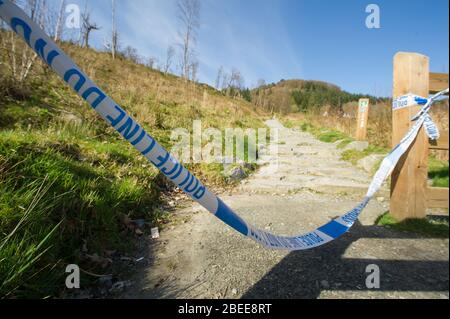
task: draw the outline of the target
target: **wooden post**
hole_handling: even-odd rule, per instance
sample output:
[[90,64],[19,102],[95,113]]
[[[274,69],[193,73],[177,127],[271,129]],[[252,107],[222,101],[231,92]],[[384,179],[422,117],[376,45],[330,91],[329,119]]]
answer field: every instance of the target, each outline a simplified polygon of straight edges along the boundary
[[[393,172],[391,178],[391,189],[390,212],[396,219],[400,221],[410,218],[425,218],[426,214],[426,197],[428,166],[428,140],[423,127],[422,127],[415,141],[407,152],[400,160]],[[410,93],[425,97],[428,97],[429,89],[429,57],[416,53],[398,52],[394,58],[393,87],[393,97],[394,99],[400,96]],[[392,140],[393,146],[397,145],[412,125],[411,118],[420,110],[420,106],[416,106],[408,107],[395,110],[392,115],[393,125]]]
[[367,132],[367,126],[369,110],[369,106],[370,100],[368,99],[359,99],[358,110],[357,122],[356,135],[356,139],[360,141],[362,141],[366,140]]

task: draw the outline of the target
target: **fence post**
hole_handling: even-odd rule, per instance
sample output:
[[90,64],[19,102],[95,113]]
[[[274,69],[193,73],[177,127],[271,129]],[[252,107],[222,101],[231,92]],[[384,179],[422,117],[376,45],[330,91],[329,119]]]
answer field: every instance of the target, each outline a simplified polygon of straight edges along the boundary
[[[400,160],[393,172],[391,176],[391,189],[390,212],[396,219],[400,221],[410,218],[425,218],[426,214],[426,197],[428,166],[428,140],[423,127],[411,147]],[[400,96],[410,93],[425,97],[428,97],[429,89],[429,57],[420,54],[404,52],[398,52],[394,58],[393,87],[393,97],[394,99]],[[393,111],[392,116],[393,125],[392,138],[393,146],[397,145],[408,130],[412,126],[411,117],[419,111],[420,106],[411,106],[413,107],[404,108]]]
[[369,110],[369,106],[370,100],[365,98],[363,99],[359,99],[358,108],[357,124],[356,133],[356,139],[360,141],[362,141],[366,140],[367,132],[367,126]]

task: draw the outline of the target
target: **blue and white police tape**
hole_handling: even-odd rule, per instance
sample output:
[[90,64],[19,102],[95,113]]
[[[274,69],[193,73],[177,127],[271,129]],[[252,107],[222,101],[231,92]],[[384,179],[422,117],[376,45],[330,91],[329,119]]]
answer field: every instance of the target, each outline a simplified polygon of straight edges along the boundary
[[291,237],[279,236],[257,229],[244,221],[218,197],[212,193],[176,159],[161,146],[137,123],[119,106],[89,79],[69,57],[19,8],[8,0],[0,0],[0,17],[9,24],[13,31],[23,38],[30,47],[66,82],[84,99],[88,102],[97,113],[114,128],[166,176],[170,180],[192,198],[221,220],[242,234],[269,248],[275,249],[304,250],[320,246],[337,238],[347,232],[357,219],[359,215],[382,184],[392,171],[401,156],[409,147],[426,119],[428,106],[433,102],[435,98],[428,99],[423,109],[425,110],[405,137],[391,152],[384,160],[374,178],[364,199],[352,210],[309,233]]
[[417,95],[411,94],[405,94],[393,100],[392,109],[395,110],[401,109],[403,108],[407,108],[414,105],[425,105],[428,100],[425,98]]
[[[434,123],[429,115],[427,114],[432,104],[433,103],[428,103],[429,99],[419,96],[410,93],[399,97],[393,100],[393,110],[397,110],[403,108],[410,107],[416,105],[425,105],[412,119],[412,121],[416,121],[418,119],[422,116],[424,116],[425,120],[423,124],[425,128],[426,132],[428,136],[431,140],[435,140],[439,139],[440,135],[438,127]],[[431,97],[432,102],[436,101],[439,98],[443,95],[449,93],[449,88],[438,93]]]

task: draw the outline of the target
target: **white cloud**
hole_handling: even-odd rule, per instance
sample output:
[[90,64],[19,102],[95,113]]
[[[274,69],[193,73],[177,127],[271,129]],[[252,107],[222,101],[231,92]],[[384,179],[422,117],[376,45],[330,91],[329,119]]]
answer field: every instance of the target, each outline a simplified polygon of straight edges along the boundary
[[[283,76],[288,78],[294,75],[301,76],[301,66],[298,60],[299,52],[295,52],[292,48],[291,40],[282,20],[278,2],[266,1],[258,1],[258,9],[252,12],[251,17],[247,17],[247,13],[242,11],[245,7],[237,1],[202,0],[201,23],[196,50],[200,65],[199,75],[201,81],[213,84],[217,70],[222,65],[227,69],[238,68],[245,77],[247,85],[253,85],[260,77],[270,81],[277,81]],[[117,15],[120,41],[122,46],[130,45],[136,48],[140,54],[146,57],[153,56],[163,60],[168,46],[179,43],[178,24],[176,13],[176,0],[135,0],[131,1],[117,0]],[[110,0],[88,1],[93,18],[103,29],[92,34],[92,43],[98,48],[102,47],[104,40],[109,38],[111,31],[111,17]],[[84,0],[75,0],[83,7]]]
[[127,32],[124,36],[131,45],[139,49],[142,54],[152,55],[152,50],[157,50],[164,53],[168,46],[172,45],[178,41],[177,24],[175,9],[175,1],[170,1],[148,0],[146,1],[135,1],[126,3],[126,14],[123,14],[122,21],[126,24]]

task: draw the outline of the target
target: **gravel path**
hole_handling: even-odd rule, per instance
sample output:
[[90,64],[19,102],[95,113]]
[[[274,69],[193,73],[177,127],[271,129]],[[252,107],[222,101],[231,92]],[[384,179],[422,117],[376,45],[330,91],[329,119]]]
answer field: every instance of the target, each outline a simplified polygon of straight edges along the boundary
[[[148,253],[150,261],[147,266],[140,268],[133,280],[134,284],[123,296],[130,298],[449,298],[448,269],[449,239],[424,238],[373,225],[376,218],[387,210],[389,202],[379,197],[388,198],[388,191],[385,187],[364,211],[360,220],[349,233],[329,244],[309,251],[291,252],[268,250],[234,231],[196,204],[176,212],[177,220],[185,220],[162,232],[160,239],[150,246]],[[222,195],[223,200],[251,223],[277,234],[292,235],[309,231],[354,207],[364,194],[371,178],[368,174],[346,162],[340,160],[340,152],[333,144],[320,142],[307,133],[285,128],[276,120],[267,121],[268,126],[280,129],[278,162],[262,153],[262,158],[270,159],[270,163],[264,166],[253,176],[246,180],[230,194]],[[380,272],[380,289],[366,289],[366,267],[371,264],[379,265]]]

